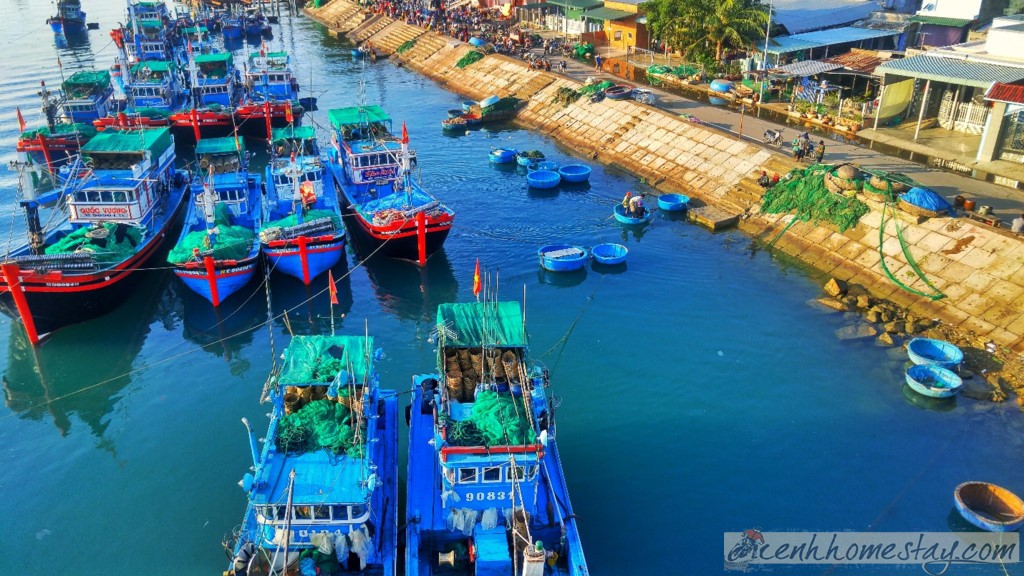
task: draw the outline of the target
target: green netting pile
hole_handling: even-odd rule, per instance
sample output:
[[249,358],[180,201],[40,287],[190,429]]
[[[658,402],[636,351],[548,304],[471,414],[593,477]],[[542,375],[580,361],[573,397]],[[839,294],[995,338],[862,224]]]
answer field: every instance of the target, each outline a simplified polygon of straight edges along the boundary
[[484,56],[481,52],[475,51],[470,51],[457,62],[456,65],[457,68],[462,69],[482,59]]
[[541,151],[537,150],[531,150],[527,151],[520,152],[520,156],[532,159],[544,159],[545,155]]
[[294,336],[285,351],[284,365],[279,378],[279,383],[287,385],[331,382],[343,368],[349,373],[350,380],[341,381],[343,390],[351,382],[365,382],[371,361],[368,355],[368,350],[372,350],[372,338],[349,336]]
[[871,176],[863,182],[863,190],[867,192],[883,196],[891,200],[899,193],[914,187],[922,187],[920,184],[905,174],[898,172],[888,172],[874,169],[865,172]]
[[98,133],[95,127],[90,124],[76,123],[72,124],[66,123],[56,123],[53,132],[46,126],[31,130],[21,133],[20,138],[25,139],[32,139],[36,138],[41,134],[45,137],[57,135],[65,135],[75,133],[81,133],[85,138],[90,138]]
[[582,58],[589,54],[593,54],[594,50],[594,45],[589,43],[583,43],[576,45],[574,53],[577,58]]
[[663,74],[668,73],[672,70],[670,67],[662,65],[652,65],[646,69],[648,74]]
[[567,106],[577,101],[581,94],[575,90],[564,86],[557,89],[556,93],[552,100],[552,103],[561,104]]
[[677,76],[682,77],[686,77],[691,76],[700,72],[700,68],[696,66],[692,65],[681,65],[671,70],[671,73]]
[[[337,230],[341,228],[341,221],[336,212],[329,210],[315,209],[307,212],[303,218],[303,222],[308,222],[316,219],[325,218],[331,218]],[[299,224],[297,215],[292,214],[283,218],[265,223],[261,230],[278,227],[285,228],[295,226]]]
[[451,423],[448,433],[448,442],[454,446],[488,446],[519,445],[533,443],[537,437],[526,417],[526,407],[521,404],[517,406],[517,398],[509,395],[502,395],[492,391],[481,391],[476,394],[471,415],[463,421]]
[[325,449],[335,454],[346,454],[351,457],[363,457],[365,446],[356,442],[355,425],[351,412],[342,404],[328,400],[315,400],[294,413],[283,416],[278,423],[276,442],[277,449],[283,452],[300,453],[312,450]]
[[599,83],[586,85],[582,86],[579,90],[579,93],[583,95],[589,96],[602,91],[615,85],[614,82],[606,80]]
[[396,53],[400,54],[406,52],[410,50],[414,47],[416,43],[416,38],[411,40],[407,41],[402,44],[396,49]]
[[519,105],[520,99],[513,97],[504,97],[494,104],[490,106],[483,107],[481,110],[482,116],[487,116],[488,114],[513,110]]
[[796,215],[795,220],[812,221],[816,224],[820,221],[825,221],[834,225],[842,232],[854,226],[869,210],[866,204],[854,198],[850,198],[830,192],[825,186],[824,181],[825,176],[833,167],[829,165],[817,164],[804,169],[795,169],[784,179],[767,190],[762,200],[761,212],[771,214],[784,213],[794,211]]
[[193,249],[198,248],[202,256],[211,256],[216,260],[241,260],[248,256],[255,236],[255,231],[248,227],[230,224],[230,216],[228,208],[223,204],[217,204],[215,211],[216,215],[214,223],[218,231],[215,245],[211,246],[208,234],[205,230],[190,232],[175,245],[168,254],[168,262],[175,264],[183,264],[193,257]]
[[[129,225],[107,222],[88,228],[79,228],[45,249],[45,254],[55,254],[72,253],[82,251],[92,253],[95,261],[101,263],[110,263],[120,261],[135,253],[144,235],[144,228]],[[100,228],[105,229],[105,233],[96,233]],[[121,226],[121,233],[117,231]]]

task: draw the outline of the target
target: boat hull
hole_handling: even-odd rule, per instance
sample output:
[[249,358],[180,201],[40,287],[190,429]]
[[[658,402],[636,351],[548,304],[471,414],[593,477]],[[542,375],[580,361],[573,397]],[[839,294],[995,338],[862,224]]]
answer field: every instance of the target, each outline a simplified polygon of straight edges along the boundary
[[591,251],[593,257],[596,263],[606,265],[616,265],[625,262],[628,254],[628,249],[623,245],[612,243],[600,244],[593,247]]
[[[349,207],[345,210],[344,221],[353,241],[353,245],[362,259],[374,255],[413,261],[419,261],[419,227],[414,219],[399,227],[385,227],[375,226]],[[448,215],[438,218],[426,218],[425,253],[424,260],[442,248],[450,232],[454,218]]]
[[688,210],[689,197],[681,194],[663,194],[658,197],[658,208],[667,212],[679,212]]
[[908,355],[913,362],[918,365],[933,364],[948,369],[954,369],[964,360],[964,354],[960,349],[951,343],[935,339],[918,337],[911,340],[907,345]]
[[218,306],[226,299],[249,283],[252,279],[258,267],[258,257],[254,257],[229,265],[222,262],[218,262],[212,274],[202,265],[195,267],[176,267],[174,272],[189,289],[203,297],[214,306]]
[[954,489],[954,505],[964,519],[980,529],[992,532],[1008,532],[1017,530],[1024,526],[1024,501],[1011,491],[996,485],[985,482],[972,481],[962,483]]
[[936,365],[913,365],[906,371],[905,378],[908,386],[916,392],[925,396],[936,398],[947,398],[956,395],[962,386],[962,379],[951,371]]
[[342,259],[346,243],[344,235],[339,234],[335,236],[312,238],[301,237],[293,240],[264,243],[262,248],[269,261],[272,271],[282,273],[296,278],[308,285],[312,280],[332,267]]

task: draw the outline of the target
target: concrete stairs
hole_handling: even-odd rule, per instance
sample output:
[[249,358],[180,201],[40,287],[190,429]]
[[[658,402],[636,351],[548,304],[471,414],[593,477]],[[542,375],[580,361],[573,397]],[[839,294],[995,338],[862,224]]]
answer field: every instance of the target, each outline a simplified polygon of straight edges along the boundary
[[409,25],[400,21],[394,21],[376,34],[371,40],[374,46],[379,50],[388,54],[395,54],[398,48],[403,44],[411,40],[416,40],[426,32],[418,27]]
[[374,14],[354,29],[347,33],[348,38],[357,43],[362,43],[376,34],[394,22],[392,18],[379,14]]
[[325,25],[331,32],[336,37],[354,29],[371,16],[365,13],[358,5],[340,1],[335,1],[319,8],[306,8],[304,12]]

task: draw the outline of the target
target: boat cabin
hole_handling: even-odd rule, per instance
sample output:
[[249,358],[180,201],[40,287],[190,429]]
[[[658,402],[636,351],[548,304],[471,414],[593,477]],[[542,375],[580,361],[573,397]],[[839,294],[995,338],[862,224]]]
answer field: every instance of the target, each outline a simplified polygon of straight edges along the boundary
[[287,126],[289,127],[275,128],[272,132],[272,156],[276,158],[286,158],[293,154],[297,156],[316,156],[318,152],[315,130],[312,126]]
[[371,199],[396,191],[396,181],[400,178],[401,144],[391,133],[391,118],[378,105],[329,110],[329,118],[336,134],[331,142],[337,142],[333,154],[342,165],[345,179],[354,189],[357,194],[368,194]]
[[130,102],[134,108],[146,107],[158,109],[162,111],[171,112],[177,107],[181,99],[181,94],[178,70],[174,62],[168,61],[150,61],[137,63],[131,67],[132,80],[129,85]]
[[219,174],[239,171],[245,168],[243,160],[247,154],[243,139],[231,137],[223,137],[219,138],[203,138],[196,144],[195,155],[199,163],[200,174],[205,175],[210,173]]
[[90,122],[108,114],[113,93],[109,71],[78,71],[62,83],[62,90],[64,97],[62,107],[66,116],[73,122]]
[[92,174],[78,175],[85,180],[67,198],[71,224],[86,226],[101,221],[109,221],[140,225],[149,224],[153,209],[169,191],[174,173],[174,146],[169,127],[137,131],[103,131],[93,138],[80,149]]
[[230,137],[204,138],[197,143],[195,153],[199,166],[195,179],[191,187],[192,197],[201,210],[203,201],[201,195],[206,190],[205,185],[210,182],[216,193],[217,204],[224,206],[233,217],[240,217],[250,212],[250,199],[249,192],[250,181],[259,182],[259,175],[248,174],[248,157],[243,140]]
[[279,203],[291,203],[294,196],[292,190],[306,182],[311,182],[316,198],[323,198],[324,190],[324,180],[326,172],[323,164],[318,156],[296,156],[292,157],[277,158],[272,161],[269,167],[270,184],[277,193],[277,199]]
[[197,54],[193,59],[196,65],[196,76],[192,81],[193,90],[197,93],[199,104],[204,105],[217,104],[223,106],[231,106],[234,102],[234,91],[235,93],[233,59],[230,53]]
[[291,100],[295,98],[297,90],[297,83],[290,68],[288,53],[283,51],[266,53],[262,51],[250,53],[245,76],[245,83],[248,97],[258,101],[265,100]]
[[182,36],[186,46],[190,44],[192,48],[193,53],[208,53],[212,48],[209,36],[209,32],[206,26],[198,25],[185,27],[181,29]]
[[155,60],[165,60],[170,58],[170,50],[167,32],[162,21],[153,19],[145,20],[139,19],[138,24],[139,33],[134,35],[133,42],[136,59],[140,61]]
[[170,12],[165,2],[161,0],[148,1],[134,2],[129,4],[129,16],[134,15],[134,18],[139,20],[156,21],[160,22],[161,24],[165,21],[169,21]]

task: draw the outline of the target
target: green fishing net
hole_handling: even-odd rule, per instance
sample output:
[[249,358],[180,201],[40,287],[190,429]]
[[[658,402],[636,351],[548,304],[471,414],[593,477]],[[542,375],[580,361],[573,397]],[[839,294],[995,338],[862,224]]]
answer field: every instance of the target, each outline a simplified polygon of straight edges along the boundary
[[294,413],[285,415],[279,420],[276,439],[276,447],[283,452],[299,453],[311,450],[326,449],[335,454],[346,454],[352,457],[360,457],[364,455],[365,446],[357,442],[355,423],[351,412],[342,404],[327,399],[312,401]]
[[491,391],[481,391],[476,394],[471,415],[462,421],[450,423],[447,442],[454,446],[493,446],[529,444],[535,442],[536,434],[526,417],[527,409],[518,397]]
[[94,260],[99,263],[111,263],[120,261],[135,253],[144,235],[144,228],[129,225],[106,222],[90,227],[80,228],[65,236],[45,249],[45,254],[59,254],[79,252],[88,252],[92,254]]

